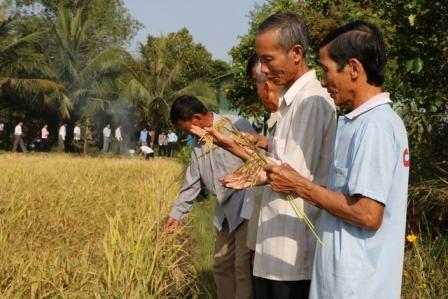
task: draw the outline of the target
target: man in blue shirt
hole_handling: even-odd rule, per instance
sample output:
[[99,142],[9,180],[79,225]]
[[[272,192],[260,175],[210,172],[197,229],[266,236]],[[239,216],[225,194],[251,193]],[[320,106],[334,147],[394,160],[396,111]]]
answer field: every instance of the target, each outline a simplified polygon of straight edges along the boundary
[[139,137],[140,144],[141,146],[145,146],[148,145],[147,141],[148,135],[148,131],[146,127],[144,128],[140,131],[140,139]]
[[403,261],[408,179],[410,162],[406,129],[401,119],[391,108],[389,94],[382,92],[381,87],[384,80],[384,69],[386,62],[383,38],[377,28],[365,22],[356,21],[339,28],[332,32],[324,39],[319,52],[320,62],[324,72],[321,82],[331,95],[337,105],[350,107],[352,112],[340,117],[337,132],[334,161],[330,171],[328,188],[324,188],[306,179],[287,164],[267,166],[266,170],[272,189],[277,192],[295,192],[305,199],[325,210],[321,227],[321,233],[324,244],[316,248],[310,294],[311,299],[323,298],[340,299],[400,298]]

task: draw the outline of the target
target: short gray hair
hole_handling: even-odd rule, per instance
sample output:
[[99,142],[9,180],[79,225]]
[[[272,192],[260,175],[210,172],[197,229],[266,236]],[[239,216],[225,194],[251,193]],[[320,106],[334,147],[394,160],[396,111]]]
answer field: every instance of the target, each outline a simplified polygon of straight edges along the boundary
[[270,16],[262,22],[259,26],[257,30],[257,36],[265,32],[270,30],[279,29],[278,39],[277,41],[280,47],[286,51],[289,51],[294,45],[298,44],[302,46],[305,53],[309,46],[308,33],[307,27],[304,22],[297,14],[290,12],[284,13],[277,13]]

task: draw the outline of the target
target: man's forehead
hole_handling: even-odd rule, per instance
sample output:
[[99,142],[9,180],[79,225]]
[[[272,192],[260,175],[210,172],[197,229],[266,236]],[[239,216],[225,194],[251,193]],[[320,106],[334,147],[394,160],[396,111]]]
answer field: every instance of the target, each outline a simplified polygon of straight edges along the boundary
[[278,44],[278,35],[280,30],[281,29],[277,28],[275,29],[271,29],[258,34],[257,34],[255,43],[256,45],[257,51],[262,45],[263,47],[280,48]]

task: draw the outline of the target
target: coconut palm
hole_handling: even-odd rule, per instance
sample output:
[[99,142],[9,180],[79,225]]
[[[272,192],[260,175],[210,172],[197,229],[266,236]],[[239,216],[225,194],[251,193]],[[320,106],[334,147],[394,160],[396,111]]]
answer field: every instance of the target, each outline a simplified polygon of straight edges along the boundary
[[201,98],[204,102],[216,105],[216,92],[212,85],[204,80],[197,80],[190,83],[182,88],[174,88],[174,83],[181,74],[182,60],[177,57],[170,56],[169,41],[166,36],[162,36],[155,38],[149,37],[146,45],[140,44],[139,51],[140,58],[135,58],[128,54],[127,59],[127,64],[128,76],[124,83],[123,90],[124,95],[132,102],[136,103],[140,111],[143,122],[150,123],[157,128],[170,126],[168,117],[169,105],[175,96],[184,93],[191,93]]
[[[46,63],[45,57],[39,50],[40,43],[48,32],[44,29],[31,31],[26,20],[21,19],[14,17],[0,21],[0,96],[3,100],[2,102],[10,106],[17,105],[19,101],[35,107],[44,104],[43,106],[49,106],[46,104],[57,104],[62,115],[67,115],[70,103],[66,95],[66,91],[63,84],[55,80],[55,73],[51,70]],[[13,99],[16,103],[10,103]]]
[[68,9],[61,6],[58,8],[55,19],[48,17],[48,23],[53,41],[49,51],[50,57],[54,57],[52,65],[66,89],[69,96],[73,100],[75,117],[81,117],[93,114],[99,110],[105,110],[110,102],[118,97],[118,88],[117,81],[121,72],[123,59],[122,55],[123,51],[119,48],[108,48],[100,52],[96,49],[90,49],[89,33],[91,28],[94,24],[90,21],[88,13],[84,10],[80,9],[75,10],[73,13]]

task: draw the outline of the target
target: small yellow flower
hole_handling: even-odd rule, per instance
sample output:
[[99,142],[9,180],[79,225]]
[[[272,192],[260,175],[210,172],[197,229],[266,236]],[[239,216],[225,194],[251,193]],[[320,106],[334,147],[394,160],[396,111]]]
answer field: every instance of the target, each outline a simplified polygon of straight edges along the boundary
[[418,287],[421,289],[426,288],[426,284],[423,282],[421,283],[420,283]]
[[410,241],[408,242],[413,243],[417,240],[417,236],[413,234],[410,234],[406,236],[407,241]]
[[409,277],[409,273],[405,270],[403,272],[403,276],[405,277]]

